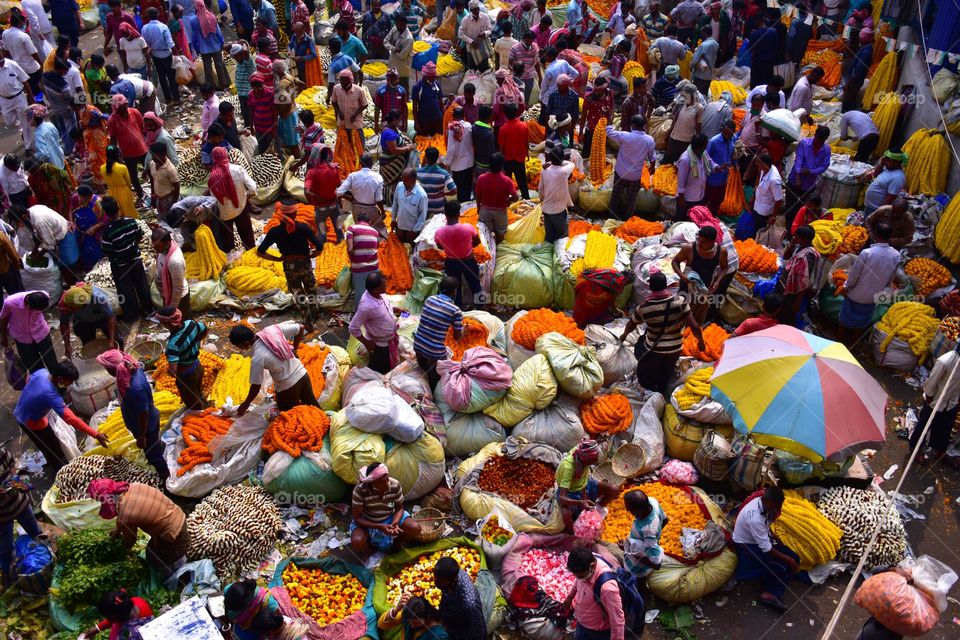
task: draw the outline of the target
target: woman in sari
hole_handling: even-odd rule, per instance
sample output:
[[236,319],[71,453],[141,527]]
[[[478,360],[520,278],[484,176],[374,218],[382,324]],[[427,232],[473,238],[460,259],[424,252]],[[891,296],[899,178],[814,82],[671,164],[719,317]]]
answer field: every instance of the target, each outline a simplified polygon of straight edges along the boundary
[[411,597],[410,593],[404,592],[395,606],[381,615],[378,621],[378,628],[385,631],[402,626],[403,631],[402,640],[449,640],[449,635],[441,624],[439,611],[435,608],[423,597]]
[[380,173],[384,181],[384,199],[386,204],[391,204],[394,190],[408,161],[410,152],[414,151],[416,147],[408,136],[401,131],[402,118],[398,111],[392,110],[387,115],[387,123],[381,132],[380,137],[381,150],[380,157]]
[[56,47],[49,53],[44,61],[42,68],[43,73],[54,71],[54,60],[58,58],[67,61],[69,52],[71,48],[69,36],[61,35],[58,38]]
[[108,194],[118,202],[122,215],[135,219],[139,217],[133,198],[133,187],[128,168],[121,162],[119,148],[110,144],[106,150],[106,162],[100,169],[108,189]]
[[183,55],[192,63],[194,58],[190,50],[189,42],[185,26],[183,20],[184,11],[181,5],[174,4],[172,8],[172,14],[167,24],[174,42],[174,53],[177,55]]
[[498,86],[494,93],[493,122],[495,129],[499,130],[502,125],[506,123],[508,119],[504,111],[505,104],[517,104],[518,114],[522,114],[526,107],[522,90],[515,82],[512,74],[507,69],[498,69],[494,74]]
[[99,109],[89,104],[80,116],[80,123],[83,130],[83,145],[89,169],[93,179],[93,184],[98,190],[106,187],[101,168],[106,162],[106,150],[109,144],[109,136],[106,124],[106,118]]
[[78,266],[84,273],[92,268],[103,256],[101,244],[101,232],[107,221],[100,204],[101,197],[93,192],[90,186],[81,184],[77,188],[77,192],[72,196],[68,220],[80,234],[79,239],[80,262]]
[[93,106],[105,113],[110,111],[110,91],[111,83],[105,69],[105,61],[102,55],[96,54],[92,54],[84,66],[83,75],[87,82]]
[[97,636],[101,631],[110,630],[110,640],[123,638],[131,640],[141,638],[137,629],[153,619],[154,615],[150,605],[142,598],[129,596],[125,590],[103,593],[97,606],[97,611],[105,618],[80,636],[85,640]]
[[65,169],[61,169],[51,163],[32,158],[25,163],[24,168],[28,174],[28,183],[33,191],[38,204],[44,205],[58,212],[68,212],[70,197],[76,187],[73,178]]
[[259,587],[254,580],[244,580],[231,583],[224,592],[224,602],[227,618],[233,625],[233,637],[239,640],[260,640],[283,629],[285,622],[279,610],[279,604],[266,588]]
[[165,145],[167,157],[174,166],[178,166],[179,162],[176,144],[164,127],[164,121],[153,112],[150,111],[143,114],[144,125],[143,130],[145,141],[148,151],[144,164],[146,167],[152,158],[152,153],[148,150],[155,142],[159,142]]

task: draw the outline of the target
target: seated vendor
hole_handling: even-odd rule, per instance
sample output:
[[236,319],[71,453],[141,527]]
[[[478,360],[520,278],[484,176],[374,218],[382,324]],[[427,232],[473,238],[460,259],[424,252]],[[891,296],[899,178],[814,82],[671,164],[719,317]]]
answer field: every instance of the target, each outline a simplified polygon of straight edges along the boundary
[[413,596],[405,590],[395,605],[381,615],[378,621],[378,628],[386,631],[402,626],[403,630],[402,640],[449,640],[450,636],[441,624],[439,611],[434,607],[423,597]]
[[614,269],[585,269],[580,275],[575,287],[575,297],[573,311],[573,319],[581,329],[590,324],[605,324],[614,318],[619,317],[623,314],[616,306],[617,297],[621,294],[626,286],[632,282],[635,276],[634,272],[630,270],[621,272]]
[[763,587],[760,600],[763,604],[782,611],[787,611],[782,599],[788,584],[798,570],[799,557],[787,547],[774,541],[770,528],[772,524],[780,515],[785,497],[781,488],[768,486],[761,497],[756,497],[742,506],[737,516],[732,538],[735,545],[738,561],[735,577],[738,581],[761,578]]
[[224,590],[224,604],[227,619],[233,624],[232,633],[235,640],[260,640],[271,636],[285,627],[285,619],[279,611],[279,604],[268,589],[257,586],[256,581],[248,579],[232,583]]
[[151,537],[146,550],[147,560],[164,576],[168,576],[185,560],[189,539],[185,512],[158,489],[145,484],[120,482],[106,478],[91,481],[87,489],[88,496],[100,502],[99,516],[107,520],[116,518],[116,533],[130,550],[136,542],[139,529]]
[[574,522],[583,509],[593,508],[597,502],[605,503],[617,496],[619,492],[618,487],[604,482],[600,482],[590,476],[591,468],[599,462],[600,448],[596,441],[586,438],[564,456],[557,468],[555,477],[558,489],[556,495],[561,511],[566,532],[572,534]]
[[626,567],[638,578],[643,578],[660,568],[664,555],[664,551],[660,543],[662,530],[667,521],[667,517],[657,500],[648,496],[641,490],[634,490],[626,493],[623,498],[625,508],[635,519],[627,539],[624,544],[624,559]]
[[91,628],[81,634],[80,639],[85,640],[94,638],[102,631],[110,629],[110,638],[128,638],[139,637],[136,630],[141,626],[152,620],[154,615],[152,609],[145,599],[135,596],[131,597],[125,590],[107,592],[102,595],[97,605],[97,611],[105,618]]
[[779,324],[779,317],[781,313],[783,298],[780,294],[773,292],[764,295],[761,315],[744,319],[734,331],[733,336],[743,336],[752,333],[770,328]]
[[206,140],[201,147],[201,164],[208,170],[213,167],[213,148],[222,147],[228,151],[233,148],[226,139],[226,131],[220,124],[212,123],[207,131],[207,135]]
[[65,357],[70,358],[73,354],[70,338],[72,331],[79,339],[83,345],[95,340],[98,328],[110,342],[112,347],[114,342],[119,349],[123,350],[123,339],[118,335],[116,317],[111,307],[109,299],[103,290],[90,284],[80,283],[66,290],[60,299],[60,329],[63,339]]
[[362,468],[358,475],[358,483],[352,492],[352,512],[353,520],[350,525],[351,541],[349,546],[356,555],[362,558],[369,556],[374,550],[385,551],[403,546],[407,542],[414,539],[420,532],[420,526],[404,508],[403,491],[399,481],[389,476],[388,466],[378,462]]

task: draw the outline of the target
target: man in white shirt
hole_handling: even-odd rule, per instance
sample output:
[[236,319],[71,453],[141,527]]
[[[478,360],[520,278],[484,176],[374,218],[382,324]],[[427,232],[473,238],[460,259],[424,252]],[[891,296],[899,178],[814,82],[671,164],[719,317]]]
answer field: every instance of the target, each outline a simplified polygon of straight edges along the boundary
[[360,169],[348,175],[346,179],[336,188],[336,195],[340,198],[345,198],[351,202],[351,209],[354,214],[364,210],[369,216],[369,224],[376,229],[384,239],[387,234],[384,222],[385,218],[384,207],[384,179],[378,172],[373,170],[373,158],[369,153],[363,153],[360,158]]
[[7,127],[15,127],[23,135],[28,125],[26,113],[28,102],[32,103],[34,94],[29,82],[29,76],[15,61],[6,57],[4,51],[0,47],[0,111],[3,117],[4,123]]
[[[841,140],[849,140],[852,136],[858,141],[857,152],[854,157],[856,161],[869,163],[872,156],[879,142],[879,131],[870,115],[862,111],[856,110],[849,110],[842,115],[839,125],[839,135]],[[853,136],[847,135],[852,132]]]
[[401,175],[401,181],[396,185],[393,202],[393,209],[392,228],[402,242],[413,244],[425,224],[428,208],[428,198],[425,191],[417,182],[417,170],[407,167]]
[[678,40],[676,26],[671,24],[667,26],[665,35],[654,40],[651,47],[658,49],[661,55],[660,73],[668,66],[679,64],[680,59],[684,57],[689,49],[686,45]]
[[7,54],[29,77],[29,83],[34,94],[41,90],[40,81],[42,74],[42,60],[35,45],[29,34],[25,30],[25,18],[15,12],[11,12],[10,21],[10,27],[4,31],[0,40]]
[[887,288],[895,276],[900,256],[899,251],[890,246],[889,241],[892,234],[892,227],[884,221],[875,226],[876,242],[860,253],[848,271],[843,304],[839,316],[839,338],[844,343],[849,330],[866,328],[873,325],[871,321],[878,295]]
[[173,242],[170,232],[161,228],[153,229],[151,239],[152,245],[157,254],[154,283],[162,299],[161,307],[171,306],[180,309],[184,319],[192,318],[189,287],[185,276],[186,268],[185,259],[179,246]]
[[42,4],[41,0],[21,0],[21,6],[29,21],[31,29],[31,34],[34,39],[35,46],[40,50],[44,43],[46,43],[47,52],[56,44],[52,32],[53,28],[45,9]]
[[[927,422],[933,417],[926,444],[930,446],[930,451],[925,454],[921,461],[931,462],[941,458],[956,469],[960,469],[960,461],[954,457],[944,457],[950,444],[952,431],[958,412],[958,399],[960,399],[960,371],[955,373],[949,385],[947,383],[951,373],[960,360],[957,350],[953,349],[937,358],[933,368],[923,387],[923,396],[924,404],[910,440],[911,452],[919,445],[920,437]],[[939,411],[933,413],[934,404],[940,402]]]
[[250,197],[256,193],[257,186],[253,179],[242,166],[232,163],[227,163],[228,174],[233,183],[233,191],[237,197],[235,202],[224,175],[220,157],[228,155],[224,147],[218,147],[213,150],[214,166],[208,179],[208,186],[211,193],[218,201],[219,213],[215,227],[215,238],[220,249],[228,253],[234,249],[235,243],[233,228],[236,227],[244,247],[249,250],[254,247],[255,243],[249,209],[247,205]]
[[[256,334],[247,326],[239,325],[230,330],[229,341],[241,351],[252,350],[249,379],[250,389],[247,396],[238,407],[237,414],[242,416],[259,393],[264,383],[264,369],[268,371],[273,382],[277,408],[282,412],[299,405],[309,405],[318,407],[317,396],[323,389],[314,390],[307,370],[295,354],[305,334],[304,328],[296,322],[287,321],[267,327]],[[240,398],[231,398],[235,402]],[[292,341],[292,347],[287,341]]]
[[768,84],[758,85],[749,92],[745,103],[750,104],[753,96],[756,95],[764,96],[768,93],[775,93],[779,95],[779,108],[786,108],[786,101],[783,89],[785,82],[783,78],[775,75]]
[[461,204],[471,199],[473,183],[474,151],[472,132],[472,125],[464,119],[464,112],[462,107],[456,106],[453,111],[451,123],[446,134],[446,154],[444,163],[450,170],[457,189],[457,199]]
[[133,85],[137,101],[137,109],[143,114],[148,112],[155,111],[156,99],[156,87],[150,80],[144,80],[138,73],[131,73],[127,74],[119,74],[118,79],[127,80]]
[[817,66],[798,80],[792,90],[787,106],[789,110],[794,111],[798,109],[804,109],[807,122],[812,123],[814,85],[818,84],[825,74],[824,68]]
[[564,153],[561,145],[556,145],[549,151],[547,159],[549,163],[544,165],[542,172],[538,191],[540,196],[547,242],[553,242],[568,235],[568,211],[573,205],[569,191],[568,181],[575,168],[573,163],[564,159]]
[[[8,210],[11,220],[16,226],[20,249],[23,254],[29,253],[38,248],[56,254],[60,243],[68,233],[68,222],[65,217],[56,211],[44,205],[33,205],[28,209],[18,205],[13,205]],[[34,240],[39,240],[39,246]]]
[[579,72],[564,60],[558,58],[558,50],[554,47],[548,47],[545,52],[546,65],[541,84],[540,100],[541,104],[540,119],[540,125],[546,125],[548,115],[547,106],[550,95],[557,90],[557,82],[561,75],[567,75],[573,83],[579,76]]
[[737,517],[732,538],[735,545],[738,561],[735,577],[737,581],[755,579],[762,579],[763,589],[760,598],[761,603],[781,611],[787,611],[782,599],[790,580],[799,569],[799,556],[787,547],[774,541],[769,527],[780,515],[785,497],[782,489],[768,486],[761,497],[755,498],[743,505]]
[[752,203],[749,204],[752,212],[754,225],[752,236],[756,236],[757,232],[767,226],[775,223],[777,217],[781,214],[784,196],[782,178],[770,155],[763,152],[756,160],[758,166],[759,176]]

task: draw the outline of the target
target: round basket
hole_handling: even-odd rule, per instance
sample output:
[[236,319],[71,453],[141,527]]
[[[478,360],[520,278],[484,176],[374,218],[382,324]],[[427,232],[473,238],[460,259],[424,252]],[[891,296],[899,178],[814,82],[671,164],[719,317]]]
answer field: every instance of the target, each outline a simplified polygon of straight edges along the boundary
[[616,474],[625,478],[630,478],[640,473],[644,467],[646,462],[644,450],[640,445],[632,443],[625,443],[618,448],[613,457],[611,463],[612,469]]
[[141,362],[147,368],[152,367],[156,362],[164,353],[164,346],[162,342],[155,340],[146,340],[136,344],[130,348],[128,353]]
[[617,473],[614,469],[611,460],[600,464],[595,467],[592,472],[592,477],[598,481],[607,483],[615,486],[619,486],[623,484],[626,478]]
[[422,508],[410,517],[420,525],[421,529],[419,534],[415,537],[418,541],[427,543],[439,539],[442,535],[445,524],[444,520],[446,516],[440,511],[434,508]]

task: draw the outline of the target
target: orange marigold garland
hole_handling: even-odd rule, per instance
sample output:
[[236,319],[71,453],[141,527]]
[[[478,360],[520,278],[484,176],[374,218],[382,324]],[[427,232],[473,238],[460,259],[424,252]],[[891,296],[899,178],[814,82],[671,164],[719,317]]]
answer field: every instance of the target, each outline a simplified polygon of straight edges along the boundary
[[512,341],[529,350],[534,350],[537,338],[550,332],[560,333],[581,345],[585,344],[584,332],[580,330],[572,318],[564,314],[549,309],[539,308],[528,312],[514,323],[511,334]]
[[568,237],[572,238],[576,236],[586,234],[590,231],[602,231],[601,225],[593,224],[585,220],[571,220],[568,225]]
[[344,267],[349,265],[349,258],[347,252],[346,241],[336,244],[327,243],[316,261],[315,274],[317,285],[323,287],[332,288],[336,282],[337,278]]
[[640,238],[662,234],[664,230],[664,225],[660,222],[654,222],[646,220],[637,216],[632,216],[614,231],[615,236],[631,244]]
[[322,344],[307,344],[301,343],[296,351],[296,355],[304,365],[310,378],[311,383],[314,395],[319,396],[325,387],[326,382],[325,375],[323,368],[330,351],[328,347]]
[[619,499],[612,501],[608,507],[608,512],[603,524],[602,539],[615,544],[622,542],[628,537],[635,518],[625,510],[622,496],[630,491],[643,490],[647,496],[655,498],[669,518],[662,531],[660,541],[665,553],[679,560],[688,561],[684,558],[680,537],[684,528],[704,530],[708,522],[698,500],[694,499],[685,489],[657,482],[650,482],[624,490]]
[[705,351],[700,351],[695,337],[689,327],[683,329],[683,345],[682,352],[684,356],[692,357],[705,362],[712,362],[718,360],[722,353],[723,343],[731,336],[717,324],[713,323],[702,329],[705,346]]
[[489,337],[489,332],[486,326],[479,321],[473,318],[465,317],[463,320],[463,332],[460,340],[455,340],[453,336],[453,331],[452,326],[447,333],[445,343],[452,351],[451,359],[455,361],[461,361],[465,351],[471,348],[481,346],[487,346],[487,341]]
[[387,294],[396,294],[405,293],[411,289],[413,284],[413,275],[408,254],[405,247],[395,233],[391,232],[387,237],[386,241],[380,244],[378,252],[380,270],[386,278]]
[[597,396],[582,403],[580,407],[581,419],[585,430],[592,435],[609,435],[625,431],[633,421],[633,413],[628,399],[620,393],[615,392]]
[[215,408],[208,408],[197,414],[188,414],[183,417],[181,431],[181,436],[186,446],[178,456],[177,461],[180,467],[176,472],[177,476],[182,476],[197,465],[212,462],[212,455],[209,450],[209,444],[215,437],[227,434],[233,421],[214,414]]
[[743,241],[735,241],[734,243],[739,259],[739,270],[751,273],[771,273],[777,271],[778,265],[777,254],[773,251],[762,245],[751,238]]
[[303,451],[320,451],[323,447],[323,439],[329,429],[330,421],[325,412],[318,407],[307,405],[298,405],[289,410],[281,412],[270,424],[264,434],[262,445],[263,450],[271,454],[281,450],[293,457],[299,457]]
[[[208,397],[212,390],[215,381],[225,363],[224,359],[201,348],[199,355],[199,360],[204,370],[202,382],[202,390],[204,397]],[[179,399],[180,395],[176,385],[174,375],[170,373],[166,356],[161,356],[157,361],[152,375],[154,382],[155,391],[165,390],[173,392]]]
[[835,295],[840,296],[844,296],[846,293],[846,281],[848,277],[848,272],[844,269],[838,269],[830,276],[835,289]]

